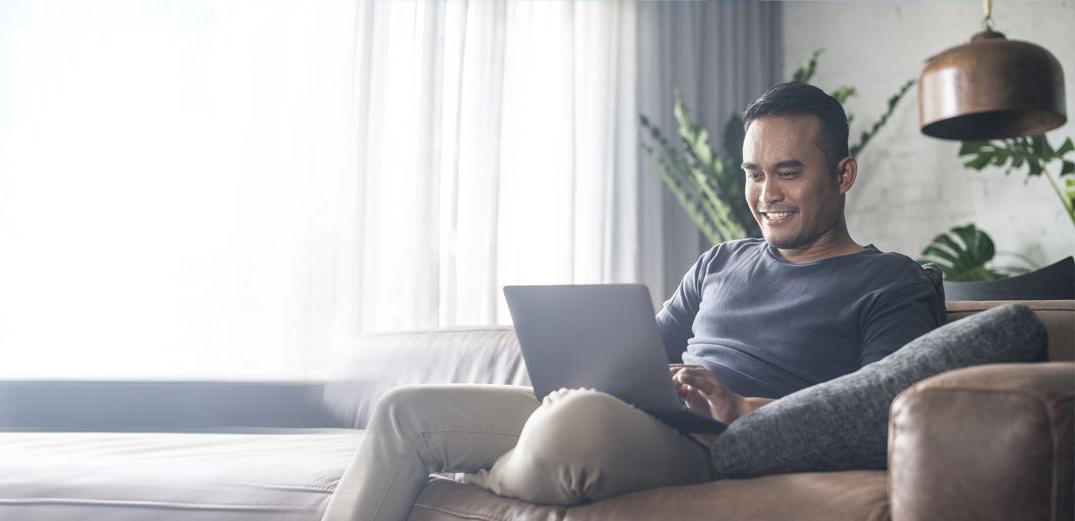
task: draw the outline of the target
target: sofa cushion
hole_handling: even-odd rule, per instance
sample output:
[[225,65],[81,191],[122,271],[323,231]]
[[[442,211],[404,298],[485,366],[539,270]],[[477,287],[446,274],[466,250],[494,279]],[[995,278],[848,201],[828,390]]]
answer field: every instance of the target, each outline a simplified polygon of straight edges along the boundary
[[726,480],[688,486],[653,489],[568,508],[536,505],[495,495],[483,489],[446,480],[436,480],[423,490],[410,517],[410,521],[451,521],[479,519],[485,521],[581,521],[614,519],[619,521],[667,519],[690,521],[750,520],[755,521],[815,520],[834,521],[844,520],[879,521],[888,519],[887,475],[880,471],[847,471],[849,472],[788,474],[743,480]]
[[129,433],[0,432],[0,519],[64,521],[89,519],[170,521],[174,520],[255,521],[317,521],[360,440],[361,431],[338,429],[295,431],[291,434]]

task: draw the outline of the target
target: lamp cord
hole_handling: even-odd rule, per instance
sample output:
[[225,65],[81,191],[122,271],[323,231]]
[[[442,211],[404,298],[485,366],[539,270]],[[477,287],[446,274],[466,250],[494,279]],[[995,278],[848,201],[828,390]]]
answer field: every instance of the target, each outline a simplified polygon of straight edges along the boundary
[[992,0],[983,0],[983,10],[985,14],[982,23],[984,30],[992,32],[994,27],[993,19],[991,15],[992,9]]

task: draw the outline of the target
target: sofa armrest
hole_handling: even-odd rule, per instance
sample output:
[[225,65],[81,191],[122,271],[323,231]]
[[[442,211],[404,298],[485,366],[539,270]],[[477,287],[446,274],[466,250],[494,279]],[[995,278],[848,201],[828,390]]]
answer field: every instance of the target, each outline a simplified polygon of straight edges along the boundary
[[889,428],[889,453],[891,513],[892,521],[945,520],[1067,520],[1073,517],[1073,396],[1075,392],[1075,362],[1033,364],[996,364],[957,370],[924,380],[903,392],[892,404]]

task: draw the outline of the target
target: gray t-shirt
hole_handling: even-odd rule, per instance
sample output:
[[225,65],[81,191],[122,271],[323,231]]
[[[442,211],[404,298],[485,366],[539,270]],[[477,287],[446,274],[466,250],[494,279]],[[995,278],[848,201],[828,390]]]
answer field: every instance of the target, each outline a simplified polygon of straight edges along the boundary
[[882,252],[869,244],[863,252],[795,265],[782,259],[763,239],[746,239],[718,244],[699,258],[656,317],[666,350],[674,358],[681,352],[683,362],[705,366],[738,395],[774,398],[850,373],[899,349],[902,345],[944,323],[945,309],[929,279],[914,261],[900,254]]

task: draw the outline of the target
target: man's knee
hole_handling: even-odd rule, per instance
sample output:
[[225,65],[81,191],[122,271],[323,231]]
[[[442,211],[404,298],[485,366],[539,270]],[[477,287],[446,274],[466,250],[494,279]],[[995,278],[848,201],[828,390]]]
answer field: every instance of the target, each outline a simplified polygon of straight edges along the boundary
[[414,414],[421,414],[424,404],[428,403],[430,396],[437,391],[422,383],[395,387],[382,394],[375,406],[371,416],[369,427],[371,430],[388,428],[405,434],[412,429]]
[[617,457],[615,437],[627,435],[621,427],[624,415],[638,413],[631,406],[608,394],[586,389],[577,389],[552,392],[532,416],[523,432],[516,449],[533,461],[540,461],[543,467],[561,468],[582,463],[589,468],[604,467],[603,463],[612,458]]

